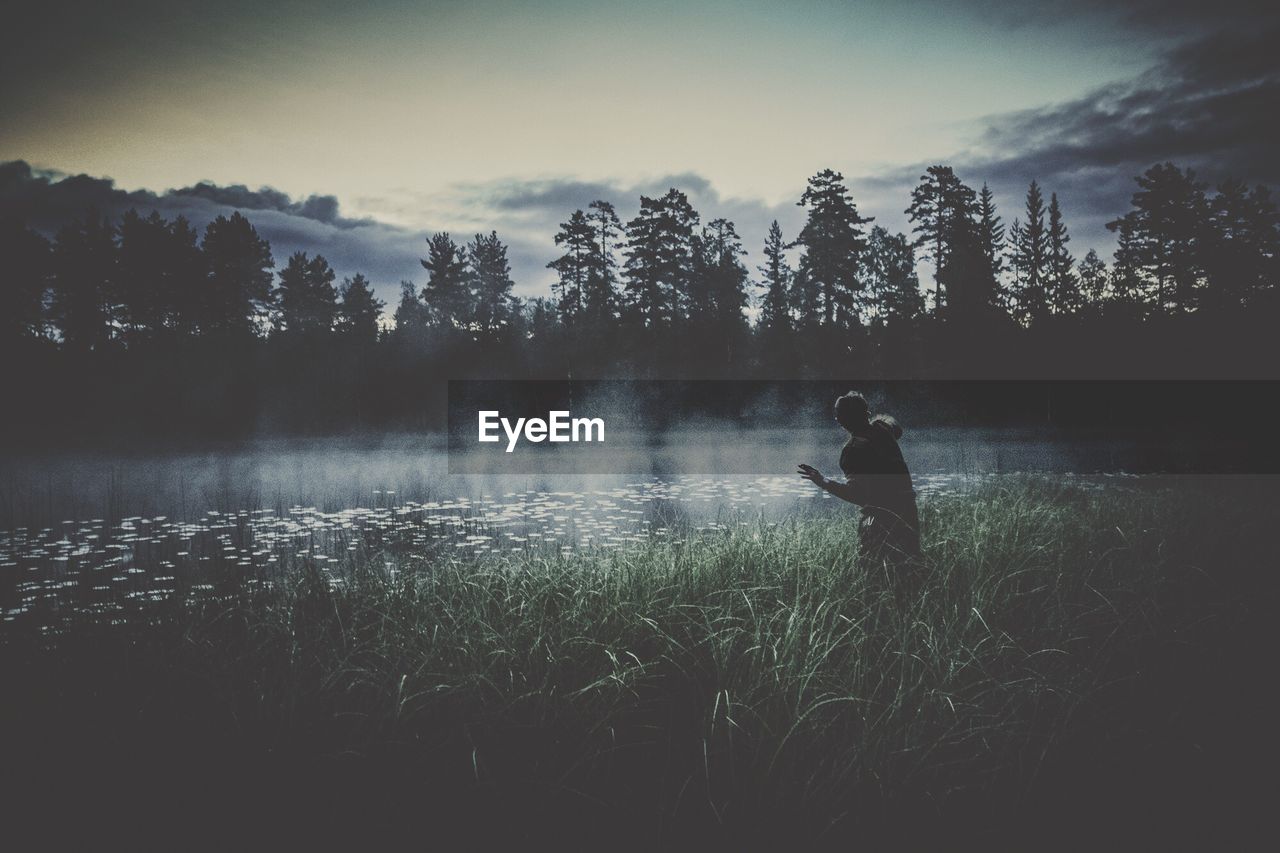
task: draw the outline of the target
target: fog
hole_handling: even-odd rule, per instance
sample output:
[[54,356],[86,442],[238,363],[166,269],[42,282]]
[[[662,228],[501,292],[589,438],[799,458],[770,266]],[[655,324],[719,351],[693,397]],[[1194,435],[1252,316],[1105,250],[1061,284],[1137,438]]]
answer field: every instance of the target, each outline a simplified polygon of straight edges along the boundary
[[[304,506],[326,511],[417,501],[472,499],[543,490],[575,494],[638,482],[793,477],[797,462],[811,463],[829,475],[839,475],[837,462],[845,434],[836,427],[791,430],[740,428],[733,423],[705,421],[695,427],[640,433],[610,427],[603,444],[521,445],[511,454],[500,444],[450,449],[441,435],[394,434],[335,439],[287,439],[180,451],[112,453],[60,452],[9,455],[0,460],[0,526],[46,525],[67,520],[161,515],[188,520],[211,510],[224,512]],[[1007,472],[1091,473],[1133,471],[1185,471],[1193,458],[1199,471],[1218,472],[1237,470],[1230,446],[1209,447],[1143,433],[1120,434],[1054,430],[937,427],[913,430],[908,427],[900,445],[919,487],[957,477]]]

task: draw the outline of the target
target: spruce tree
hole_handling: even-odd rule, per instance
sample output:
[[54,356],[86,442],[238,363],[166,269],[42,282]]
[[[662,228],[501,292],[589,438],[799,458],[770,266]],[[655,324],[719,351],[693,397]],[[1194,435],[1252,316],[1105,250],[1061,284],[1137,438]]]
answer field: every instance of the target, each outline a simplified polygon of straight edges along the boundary
[[1049,313],[1048,284],[1048,236],[1044,220],[1045,210],[1042,194],[1037,182],[1033,180],[1028,187],[1025,210],[1026,222],[1016,224],[1012,236],[1012,260],[1017,272],[1011,288],[1012,306],[1016,317],[1025,325],[1033,325],[1043,320]]
[[1075,270],[1075,260],[1067,248],[1070,239],[1055,192],[1051,196],[1048,213],[1047,248],[1046,270],[1047,274],[1046,291],[1048,306],[1052,313],[1061,314],[1074,313],[1081,308],[1081,300]]
[[978,231],[983,254],[988,268],[987,272],[994,286],[998,286],[1004,267],[1005,228],[996,211],[993,194],[985,181],[978,196],[977,210],[978,218]]
[[792,283],[792,272],[785,256],[786,245],[778,221],[773,220],[762,251],[766,262],[759,268],[765,290],[762,300],[758,323],[759,328],[766,333],[777,333],[789,331],[792,325],[790,288]]

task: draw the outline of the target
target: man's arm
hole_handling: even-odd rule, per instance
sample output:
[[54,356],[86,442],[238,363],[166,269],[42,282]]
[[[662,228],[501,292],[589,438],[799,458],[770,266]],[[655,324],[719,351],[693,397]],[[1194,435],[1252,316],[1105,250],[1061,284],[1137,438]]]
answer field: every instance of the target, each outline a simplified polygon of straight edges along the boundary
[[808,480],[827,492],[845,501],[861,506],[865,501],[865,497],[862,492],[851,479],[844,482],[827,478],[818,470],[806,464],[799,464],[799,472],[802,478]]

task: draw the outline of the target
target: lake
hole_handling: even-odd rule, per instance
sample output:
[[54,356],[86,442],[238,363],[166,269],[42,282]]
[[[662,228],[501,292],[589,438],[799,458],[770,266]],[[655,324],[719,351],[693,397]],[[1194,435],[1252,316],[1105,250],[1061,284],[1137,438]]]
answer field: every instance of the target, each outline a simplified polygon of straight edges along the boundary
[[[482,460],[450,458],[438,437],[395,435],[372,440],[266,441],[242,447],[150,453],[69,453],[11,457],[0,463],[0,601],[7,621],[37,606],[109,611],[130,599],[160,599],[181,588],[209,588],[220,571],[267,576],[302,564],[314,565],[338,583],[352,567],[371,564],[394,573],[403,562],[434,554],[478,556],[505,549],[613,548],[675,530],[713,531],[730,526],[773,521],[833,499],[793,475],[795,463],[806,460],[835,475],[842,433],[832,430],[742,432],[724,427],[640,437],[614,436],[609,463],[625,459],[645,470],[634,473],[566,473],[565,455],[539,457],[541,470],[531,474],[500,453]],[[921,498],[965,489],[1006,472],[1037,472],[1092,486],[1129,482],[1134,467],[1152,458],[1152,444],[1132,437],[1073,436],[1072,441],[1031,431],[936,429],[906,435],[902,444]],[[449,473],[458,469],[499,471],[485,475]]]

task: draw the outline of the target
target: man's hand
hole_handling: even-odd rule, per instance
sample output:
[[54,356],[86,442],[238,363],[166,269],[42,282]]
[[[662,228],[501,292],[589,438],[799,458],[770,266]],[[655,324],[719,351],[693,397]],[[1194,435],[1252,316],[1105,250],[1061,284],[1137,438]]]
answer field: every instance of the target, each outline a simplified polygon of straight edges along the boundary
[[819,486],[823,486],[826,480],[822,473],[815,468],[802,462],[798,467],[798,472],[802,478],[810,481]]

